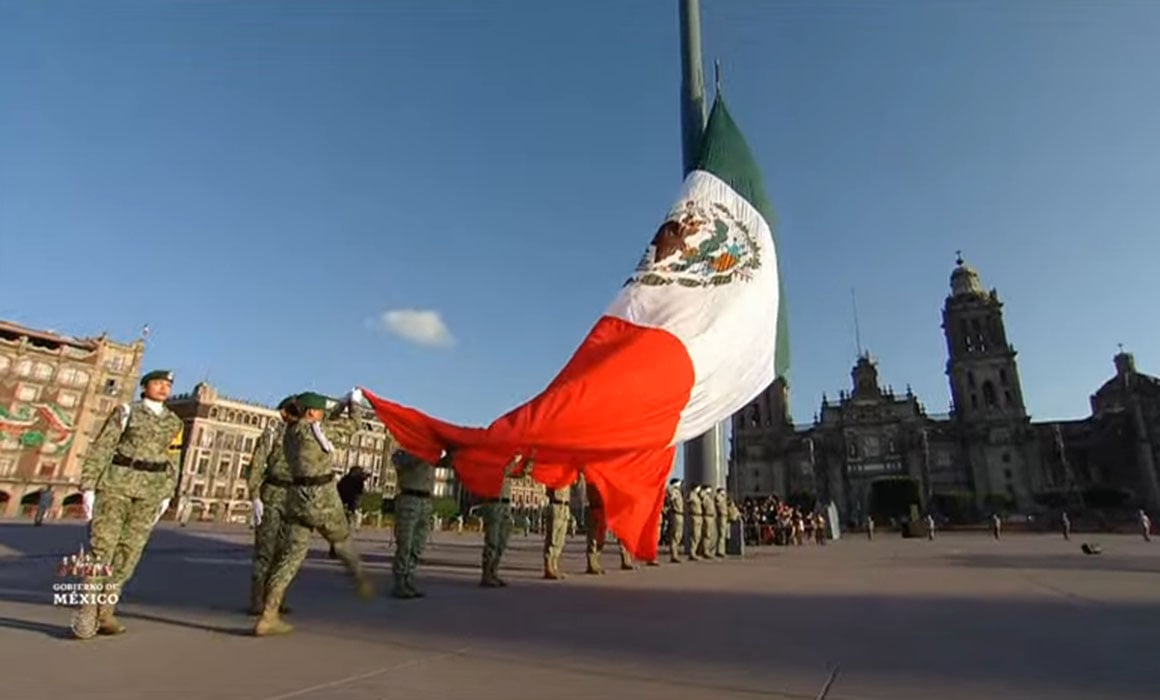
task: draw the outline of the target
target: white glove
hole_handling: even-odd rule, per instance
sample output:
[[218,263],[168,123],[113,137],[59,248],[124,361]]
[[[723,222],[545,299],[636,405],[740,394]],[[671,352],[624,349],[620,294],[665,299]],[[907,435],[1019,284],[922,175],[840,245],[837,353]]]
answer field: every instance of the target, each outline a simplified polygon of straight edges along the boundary
[[84,515],[86,521],[91,521],[93,517],[95,500],[95,490],[87,490],[82,493],[82,503]]
[[252,503],[253,523],[255,526],[260,525],[264,510],[263,502],[259,499],[254,499]]
[[156,516],[152,524],[154,526],[158,523],[160,519],[163,515],[168,509],[171,499],[169,498],[164,498],[161,502]]
[[365,401],[363,393],[359,387],[354,387],[348,395],[349,403],[360,405],[364,403]]

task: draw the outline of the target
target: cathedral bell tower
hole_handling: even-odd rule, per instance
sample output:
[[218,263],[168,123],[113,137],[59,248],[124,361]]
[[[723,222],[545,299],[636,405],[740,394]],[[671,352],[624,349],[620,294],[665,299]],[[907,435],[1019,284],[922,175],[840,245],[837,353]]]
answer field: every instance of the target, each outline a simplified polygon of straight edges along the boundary
[[942,326],[947,344],[947,370],[956,427],[963,452],[963,465],[969,473],[978,506],[985,513],[1004,513],[1029,507],[1038,481],[1036,456],[1013,346],[1008,342],[999,297],[995,290],[986,291],[976,271],[964,263],[960,253],[950,279],[951,292],[945,301]]
[[945,301],[942,326],[947,343],[948,361],[946,367],[955,414],[960,420],[973,421],[1022,419],[1027,417],[1016,361],[1016,350],[1008,343],[1002,312],[1002,305],[995,290],[985,291],[977,272],[964,262],[960,254],[951,277],[951,293]]

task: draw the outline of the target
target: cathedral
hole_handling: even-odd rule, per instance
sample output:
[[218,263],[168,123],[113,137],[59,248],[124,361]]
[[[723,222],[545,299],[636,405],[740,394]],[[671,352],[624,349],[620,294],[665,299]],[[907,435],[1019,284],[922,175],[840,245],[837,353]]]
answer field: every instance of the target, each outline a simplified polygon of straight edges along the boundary
[[834,502],[844,523],[862,523],[869,515],[880,521],[908,516],[910,505],[953,519],[967,520],[991,513],[1033,513],[1062,508],[1105,507],[1160,509],[1160,496],[1156,468],[1160,443],[1160,379],[1137,372],[1133,356],[1122,351],[1114,357],[1115,375],[1091,396],[1091,416],[1078,421],[1032,422],[1027,411],[1013,345],[1008,341],[998,292],[985,289],[977,272],[958,258],[942,313],[952,405],[950,414],[930,414],[909,388],[902,395],[880,385],[875,361],[867,352],[859,356],[851,372],[851,388],[832,400],[823,395],[819,413],[810,427],[795,427],[789,414],[788,387],[781,378],[733,417],[729,488],[741,498],[775,495],[804,506]]

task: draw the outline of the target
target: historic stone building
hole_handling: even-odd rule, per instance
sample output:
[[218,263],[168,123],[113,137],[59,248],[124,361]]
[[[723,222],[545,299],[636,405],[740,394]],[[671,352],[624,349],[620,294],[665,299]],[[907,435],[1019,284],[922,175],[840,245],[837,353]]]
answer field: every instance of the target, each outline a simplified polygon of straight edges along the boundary
[[53,515],[80,510],[79,482],[81,468],[87,449],[115,405],[134,400],[144,347],[144,338],[128,343],[115,342],[104,335],[93,338],[74,338],[52,331],[32,329],[0,320],[0,517],[16,515],[34,509],[41,491],[51,485],[55,493]]
[[978,273],[958,259],[942,313],[951,401],[950,414],[930,414],[909,388],[901,395],[879,384],[876,362],[867,353],[858,358],[851,373],[851,391],[841,391],[836,402],[824,396],[813,424],[795,426],[790,419],[787,387],[779,380],[733,417],[729,483],[733,492],[742,497],[774,494],[802,502],[833,501],[846,521],[862,523],[867,515],[904,515],[890,503],[916,502],[922,510],[1034,511],[1089,486],[1122,488],[1151,508],[1160,508],[1156,469],[1160,439],[1160,380],[1137,372],[1130,354],[1115,356],[1116,374],[1092,398],[1092,417],[1079,421],[1032,423],[1025,404],[1014,348],[1008,340],[998,293],[984,288]]

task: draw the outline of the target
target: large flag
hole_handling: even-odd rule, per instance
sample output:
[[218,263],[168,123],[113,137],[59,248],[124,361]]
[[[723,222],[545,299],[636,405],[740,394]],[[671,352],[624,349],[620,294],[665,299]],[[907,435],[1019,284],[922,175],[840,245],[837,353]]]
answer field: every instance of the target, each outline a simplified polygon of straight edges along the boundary
[[574,482],[580,469],[603,496],[608,526],[639,559],[654,559],[665,482],[671,470],[677,444],[697,437],[745,405],[767,387],[786,363],[785,334],[779,330],[780,286],[772,216],[757,167],[741,134],[718,95],[709,118],[697,165],[687,176],[679,196],[623,288],[562,371],[542,393],[483,428],[461,428],[381,398],[364,389],[364,395],[403,449],[434,462],[444,448],[456,446],[455,468],[466,489],[484,496],[495,496],[502,487],[502,467],[517,452],[537,458],[533,477],[554,489]]

